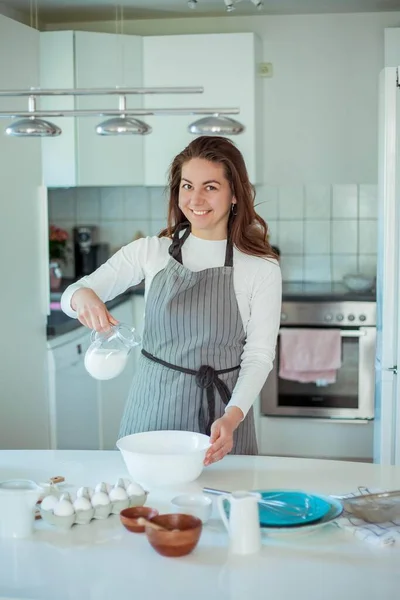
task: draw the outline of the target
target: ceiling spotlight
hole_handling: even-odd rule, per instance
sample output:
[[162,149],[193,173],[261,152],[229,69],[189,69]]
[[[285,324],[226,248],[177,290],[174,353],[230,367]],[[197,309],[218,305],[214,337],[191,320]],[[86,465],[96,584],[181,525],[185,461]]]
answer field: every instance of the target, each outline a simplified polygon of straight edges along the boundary
[[264,4],[263,0],[251,0],[251,2],[255,5],[258,10],[262,10],[264,6]]
[[227,12],[231,12],[235,10],[235,6],[234,5],[233,0],[224,0]]
[[197,6],[197,0],[188,0],[188,7],[192,9],[195,9]]

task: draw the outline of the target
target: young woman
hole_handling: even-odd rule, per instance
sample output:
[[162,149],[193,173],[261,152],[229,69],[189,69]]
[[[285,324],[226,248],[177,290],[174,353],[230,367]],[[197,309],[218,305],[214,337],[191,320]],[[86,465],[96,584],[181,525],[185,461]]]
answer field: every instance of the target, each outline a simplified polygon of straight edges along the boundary
[[195,139],[174,159],[170,168],[168,226],[156,237],[143,238],[126,245],[91,275],[68,287],[62,296],[62,307],[65,313],[92,329],[105,331],[116,322],[103,303],[145,280],[145,321],[142,352],[121,423],[120,436],[143,431],[169,429],[197,431],[211,435],[211,446],[206,456],[205,465],[217,461],[231,451],[237,454],[258,454],[252,406],[272,367],[280,320],[281,298],[281,276],[277,260],[267,240],[267,225],[254,211],[254,194],[242,155],[229,139],[204,136]]

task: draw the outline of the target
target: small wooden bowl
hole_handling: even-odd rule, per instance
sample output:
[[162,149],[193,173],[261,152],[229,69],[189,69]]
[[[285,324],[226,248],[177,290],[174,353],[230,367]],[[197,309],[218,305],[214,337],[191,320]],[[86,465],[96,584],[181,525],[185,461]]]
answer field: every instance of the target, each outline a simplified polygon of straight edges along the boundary
[[138,525],[137,521],[141,516],[149,520],[154,517],[158,516],[158,511],[150,507],[138,506],[140,507],[133,507],[124,509],[120,513],[120,518],[121,522],[128,531],[136,533],[142,533],[145,531],[145,527],[141,525]]
[[145,531],[148,541],[159,554],[169,557],[177,557],[186,555],[193,551],[199,540],[202,529],[202,521],[198,518],[190,515],[177,513],[175,514],[165,514],[156,516],[151,518],[151,522],[158,524],[170,530],[171,531],[160,531],[153,529],[149,526],[145,526]]

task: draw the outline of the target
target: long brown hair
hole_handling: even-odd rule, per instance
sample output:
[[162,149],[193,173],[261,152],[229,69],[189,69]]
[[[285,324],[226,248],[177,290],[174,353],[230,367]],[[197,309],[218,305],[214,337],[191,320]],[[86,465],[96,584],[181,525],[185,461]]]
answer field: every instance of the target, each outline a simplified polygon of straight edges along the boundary
[[175,157],[171,164],[168,178],[169,192],[169,202],[167,228],[160,232],[159,237],[172,237],[177,227],[187,219],[178,205],[182,166],[193,158],[199,158],[223,165],[225,176],[229,183],[232,193],[237,201],[229,217],[228,228],[231,241],[236,248],[246,254],[267,257],[276,258],[276,255],[268,241],[268,227],[264,220],[256,213],[254,206],[255,190],[249,179],[244,159],[241,153],[230,139],[218,136],[200,136],[192,141],[186,148]]

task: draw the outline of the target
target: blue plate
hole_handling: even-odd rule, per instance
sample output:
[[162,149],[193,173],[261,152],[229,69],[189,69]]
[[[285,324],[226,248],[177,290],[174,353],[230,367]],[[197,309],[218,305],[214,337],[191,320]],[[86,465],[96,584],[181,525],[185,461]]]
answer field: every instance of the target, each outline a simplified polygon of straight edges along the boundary
[[[284,490],[254,490],[260,493],[263,500],[267,501],[278,501],[287,505],[287,509],[283,508],[279,510],[270,508],[259,503],[259,509],[260,525],[263,527],[299,527],[314,523],[324,518],[332,510],[332,505],[323,497],[298,491]],[[225,501],[224,504],[226,512],[229,516],[229,502]]]

